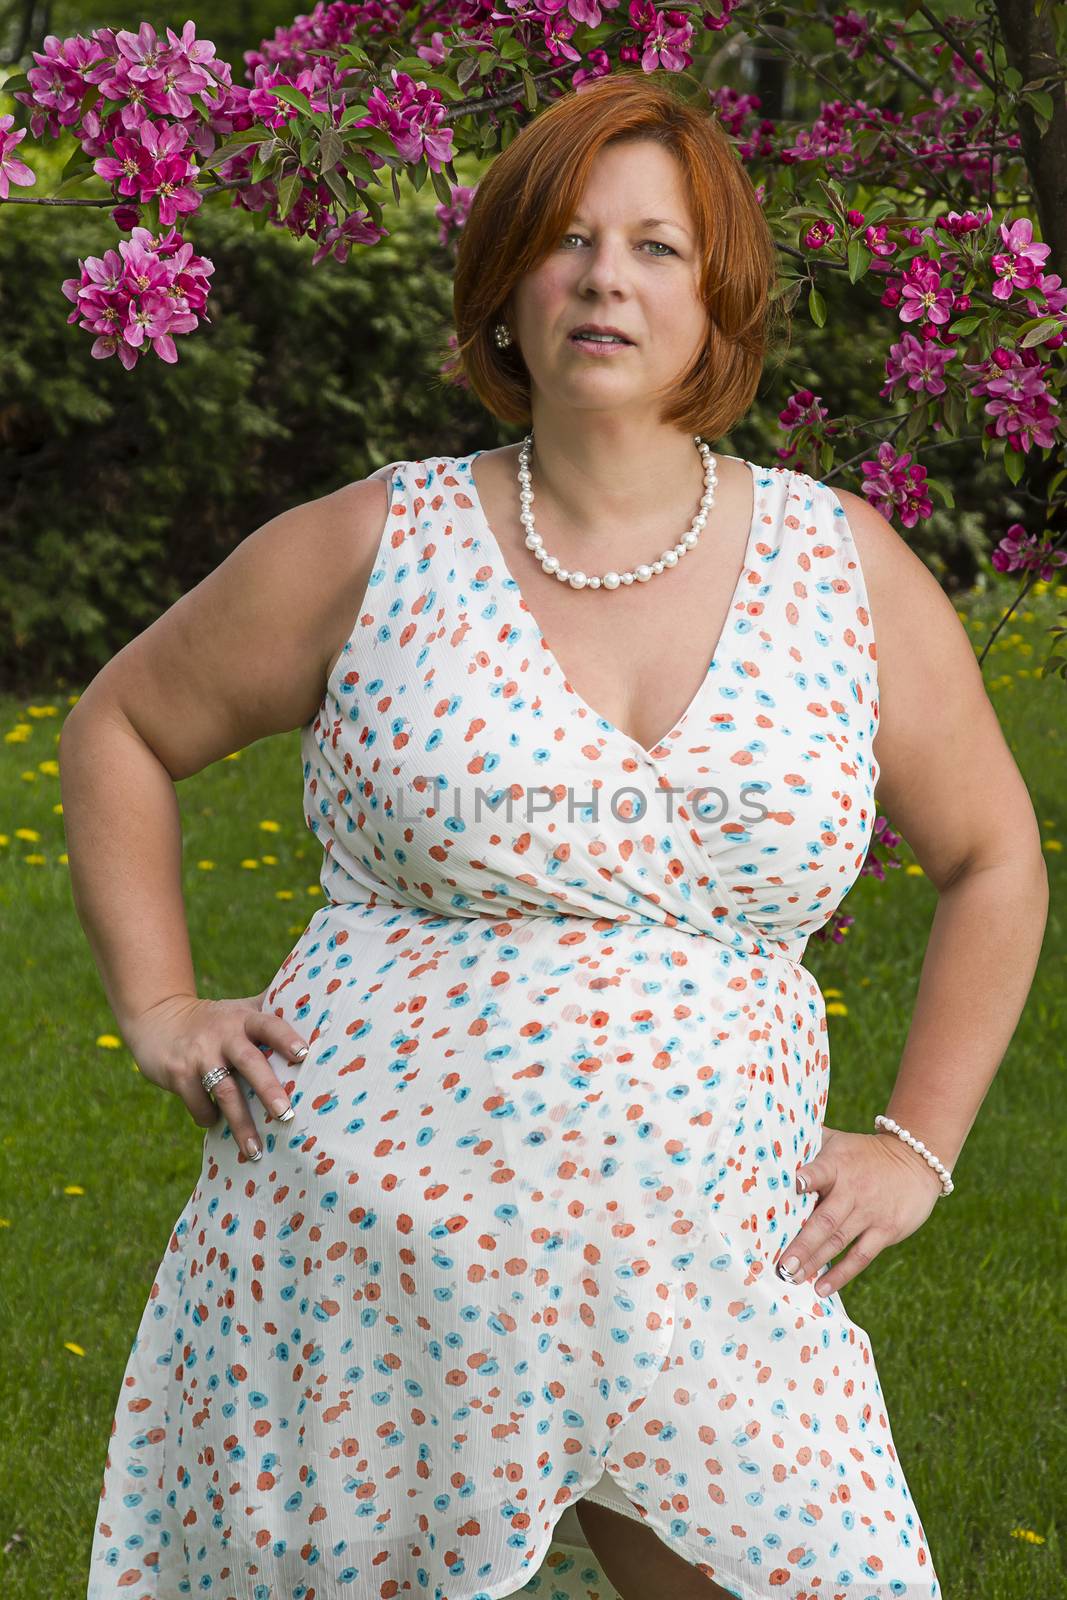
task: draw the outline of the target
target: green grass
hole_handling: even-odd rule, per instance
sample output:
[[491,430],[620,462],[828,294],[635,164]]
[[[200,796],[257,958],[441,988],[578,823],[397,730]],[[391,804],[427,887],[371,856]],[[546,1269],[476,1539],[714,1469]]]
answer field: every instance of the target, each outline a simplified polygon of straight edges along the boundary
[[[7,995],[0,1196],[0,1590],[7,1600],[82,1600],[108,1435],[130,1344],[171,1229],[200,1172],[202,1136],[180,1102],[140,1077],[127,1050],[99,1043],[117,1032],[71,900],[55,761],[55,743],[71,697],[59,693],[26,703],[0,697],[0,893]],[[1044,949],[1025,1013],[954,1171],[956,1189],[914,1236],[884,1253],[842,1292],[851,1315],[871,1336],[894,1436],[947,1600],[1054,1600],[1067,1594],[1057,1509],[1064,1501],[1062,1226],[1064,977],[1067,948],[1058,903],[1067,830],[1063,753],[1067,683],[1028,676],[1045,656],[1044,633],[1063,597],[1037,595],[984,665],[986,682],[1042,824],[1053,895]],[[200,993],[212,996],[255,994],[266,984],[319,903],[319,848],[304,827],[297,734],[263,741],[179,785],[185,843],[184,880]],[[833,1080],[827,1122],[865,1132],[888,1098],[905,1035],[936,897],[918,869],[860,881],[846,905],[857,921],[841,946],[811,941],[805,961],[824,987],[839,989],[848,1014],[830,1016]],[[976,642],[983,642],[1003,588],[966,606]]]

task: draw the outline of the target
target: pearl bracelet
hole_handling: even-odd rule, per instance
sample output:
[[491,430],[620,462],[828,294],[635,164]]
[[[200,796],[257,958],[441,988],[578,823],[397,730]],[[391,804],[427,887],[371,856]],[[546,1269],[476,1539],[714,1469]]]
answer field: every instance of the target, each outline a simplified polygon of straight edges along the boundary
[[947,1197],[953,1190],[954,1186],[949,1172],[924,1144],[887,1115],[879,1115],[874,1118],[875,1125],[895,1134],[921,1155],[941,1179],[941,1197]]

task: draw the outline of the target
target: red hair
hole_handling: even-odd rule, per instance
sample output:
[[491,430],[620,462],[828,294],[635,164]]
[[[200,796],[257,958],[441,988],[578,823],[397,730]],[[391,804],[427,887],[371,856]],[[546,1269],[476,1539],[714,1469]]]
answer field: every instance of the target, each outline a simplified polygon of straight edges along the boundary
[[774,316],[783,308],[772,295],[776,274],[775,242],[749,177],[714,112],[686,103],[663,79],[631,70],[613,73],[565,94],[532,120],[491,163],[477,187],[459,240],[453,290],[457,367],[488,410],[505,422],[527,426],[531,420],[529,374],[516,344],[500,350],[491,333],[516,283],[543,260],[561,237],[579,205],[594,158],[604,146],[650,138],[664,145],[680,163],[700,248],[700,293],[709,317],[705,345],[687,372],[654,397],[664,404],[659,420],[712,441],[722,438],[748,410],[757,392]]

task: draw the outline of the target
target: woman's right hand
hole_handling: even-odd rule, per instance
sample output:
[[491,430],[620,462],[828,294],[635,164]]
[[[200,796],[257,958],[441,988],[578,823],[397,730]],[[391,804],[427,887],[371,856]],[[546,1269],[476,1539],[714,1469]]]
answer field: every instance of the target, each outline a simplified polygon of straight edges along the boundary
[[[121,1029],[140,1072],[152,1082],[181,1097],[197,1126],[211,1127],[224,1115],[240,1148],[250,1155],[249,1140],[262,1149],[249,1103],[237,1074],[251,1085],[270,1117],[288,1121],[294,1115],[286,1093],[258,1044],[264,1044],[294,1063],[308,1045],[285,1020],[260,1009],[266,990],[253,997],[207,1001],[194,996],[173,996],[151,1008]],[[219,1082],[209,1095],[200,1080],[212,1067],[227,1064],[233,1073]]]

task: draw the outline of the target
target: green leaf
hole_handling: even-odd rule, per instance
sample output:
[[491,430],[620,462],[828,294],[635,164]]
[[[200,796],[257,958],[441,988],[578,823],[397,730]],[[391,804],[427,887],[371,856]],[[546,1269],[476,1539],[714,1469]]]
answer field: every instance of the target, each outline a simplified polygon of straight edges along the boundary
[[825,299],[818,289],[813,284],[808,297],[808,307],[813,323],[820,328],[825,325],[827,317],[827,311]]
[[1046,339],[1063,330],[1063,325],[1059,317],[1050,317],[1039,320],[1036,325],[1029,329],[1018,342],[1020,348],[1028,348],[1043,343]]
[[974,331],[985,319],[983,313],[965,316],[950,324],[947,330],[950,334],[964,336]]
[[322,178],[337,198],[347,210],[352,210],[354,206],[354,192],[342,175],[333,168],[327,168],[322,171]]
[[24,92],[30,89],[30,84],[28,79],[24,74],[16,73],[8,77],[0,86],[0,94],[12,94],[16,91]]
[[942,413],[947,428],[950,434],[957,435],[962,432],[966,418],[966,405],[962,394],[958,388],[950,388],[942,398]]
[[453,198],[451,186],[443,173],[436,170],[431,170],[430,175],[433,187],[443,205],[450,206]]
[[423,187],[428,174],[428,165],[425,155],[419,157],[418,161],[408,167],[408,176],[413,188],[417,193]]
[[803,280],[787,274],[782,274],[776,281],[770,291],[768,299],[772,302],[786,294]]
[[524,89],[525,104],[531,113],[536,112],[538,103],[537,88],[532,76],[524,67],[522,73]]
[[306,96],[298,89],[291,85],[270,85],[268,92],[284,102],[297,108],[309,115],[313,114],[311,105]]
[[819,449],[819,460],[820,472],[824,474],[832,467],[834,459],[834,448],[830,440],[822,440]]
[[273,136],[267,134],[260,128],[245,130],[228,139],[214,151],[211,155],[201,162],[201,169],[206,171],[217,167],[254,144],[260,145],[273,142]]
[[862,162],[868,161],[881,143],[884,137],[884,130],[879,128],[865,130],[853,140],[854,147]]
[[319,139],[319,156],[321,169],[325,171],[336,167],[341,158],[343,147],[343,143],[338,134],[333,128],[328,128]]
[[1005,472],[1012,485],[1018,485],[1024,473],[1024,458],[1020,452],[1008,449],[1004,453],[1004,462]]
[[[86,161],[78,168],[71,171],[53,192],[53,196],[61,196],[78,187],[92,174],[92,161]],[[117,205],[131,203],[132,197],[119,196],[113,203]]]
[[955,509],[955,500],[950,486],[940,480],[927,477],[926,483],[928,488],[940,498],[945,506],[951,509]]
[[391,174],[392,188],[395,201],[398,205],[402,203],[402,198],[396,170],[391,168]]
[[848,273],[850,281],[854,283],[864,276],[870,265],[872,258],[871,253],[859,237],[854,237],[849,240],[847,253],[848,259]]
[[1002,76],[1005,82],[1010,89],[1017,92],[1022,86],[1023,80],[1021,73],[1015,67],[1008,67],[1004,69]]
[[478,73],[478,56],[472,55],[461,63],[456,73],[457,84],[461,89],[465,89],[465,85]]
[[1035,112],[1048,123],[1052,121],[1054,113],[1053,101],[1051,95],[1045,91],[1037,90],[1025,95],[1024,100],[1031,105]]
[[300,165],[307,166],[310,161],[312,151],[316,146],[316,134],[310,130],[300,141],[299,150]]
[[301,188],[301,179],[299,173],[292,173],[281,181],[278,187],[278,208],[277,213],[279,220],[283,220],[292,209]]

